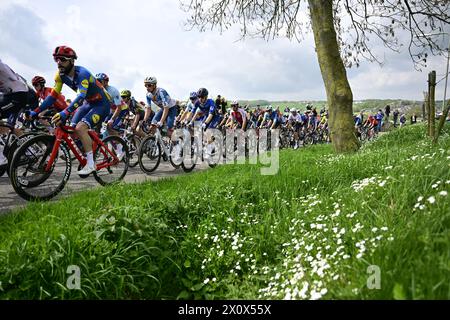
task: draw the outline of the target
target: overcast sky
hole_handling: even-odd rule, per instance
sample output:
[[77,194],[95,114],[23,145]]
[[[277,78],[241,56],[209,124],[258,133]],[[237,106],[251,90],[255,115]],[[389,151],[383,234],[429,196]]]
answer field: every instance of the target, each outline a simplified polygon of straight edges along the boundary
[[[186,31],[183,23],[187,17],[179,8],[179,0],[134,0],[118,1],[114,0],[80,1],[61,0],[57,1],[0,0],[0,58],[14,70],[29,80],[36,74],[44,76],[51,87],[57,68],[51,55],[57,45],[68,45],[76,51],[78,56],[77,64],[85,67],[94,74],[103,72],[109,75],[111,84],[120,90],[129,88],[138,100],[144,100],[146,92],[142,80],[147,76],[156,76],[160,87],[165,88],[174,99],[185,99],[190,92],[205,86],[212,95],[221,94],[228,99],[307,100],[326,100],[325,91],[311,35],[300,43],[282,38],[274,40],[251,39],[240,41],[238,28],[221,34],[217,31],[201,33],[197,30]],[[424,72],[416,71],[406,51],[398,55],[385,48],[385,63],[382,67],[377,64],[363,62],[361,67],[347,70],[355,100],[395,98],[421,100],[427,85],[427,73],[436,69],[438,80],[445,76],[446,58],[442,56],[433,58]],[[443,98],[444,80],[437,85],[436,96],[438,100]],[[68,97],[72,98],[76,95],[66,87],[62,92]]]

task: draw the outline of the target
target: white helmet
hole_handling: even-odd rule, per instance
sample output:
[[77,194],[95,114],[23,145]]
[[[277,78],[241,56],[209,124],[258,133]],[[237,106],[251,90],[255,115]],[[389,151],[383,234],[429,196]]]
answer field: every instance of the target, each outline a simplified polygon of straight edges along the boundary
[[152,84],[156,84],[157,82],[157,81],[156,77],[148,76],[150,77],[146,77],[144,81],[144,83]]
[[291,113],[297,112],[296,108],[293,108],[289,111],[291,111]]
[[238,100],[233,100],[231,104],[231,106],[236,105],[238,106],[239,104]]

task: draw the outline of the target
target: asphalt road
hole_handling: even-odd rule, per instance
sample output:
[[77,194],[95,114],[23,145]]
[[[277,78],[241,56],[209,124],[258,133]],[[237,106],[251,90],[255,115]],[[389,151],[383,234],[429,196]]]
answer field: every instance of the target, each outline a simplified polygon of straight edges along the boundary
[[[167,162],[162,161],[159,167],[151,175],[147,175],[140,170],[139,165],[131,169],[130,167],[123,181],[130,183],[137,182],[141,182],[149,180],[157,180],[162,178],[186,174],[181,168],[175,169]],[[18,196],[11,185],[9,178],[5,173],[0,179],[0,215],[10,212],[14,208],[24,207],[27,205],[27,201]],[[56,201],[73,193],[80,190],[84,190],[90,188],[102,187],[94,178],[93,176],[83,179],[79,178],[76,172],[72,171],[70,178],[63,191],[50,201]],[[204,164],[197,166],[194,172],[208,168],[208,166]]]

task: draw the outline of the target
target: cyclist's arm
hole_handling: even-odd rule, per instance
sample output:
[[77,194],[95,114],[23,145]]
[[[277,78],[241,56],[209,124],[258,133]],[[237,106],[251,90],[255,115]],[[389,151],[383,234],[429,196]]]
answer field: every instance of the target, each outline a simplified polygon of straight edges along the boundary
[[[215,113],[216,107],[214,102],[211,102],[210,104],[209,113],[207,118],[204,122],[208,125],[212,120],[213,117]],[[210,100],[208,101],[213,101],[211,100]]]
[[132,125],[132,129],[135,130],[137,127],[139,123],[140,117],[140,113],[138,110],[135,115],[134,120]]
[[212,120],[213,116],[213,114],[209,113],[207,118],[204,122],[205,124],[209,124]]
[[121,108],[120,107],[116,107],[116,108],[110,120],[108,121],[110,122],[114,122],[117,118],[119,115],[121,111]]
[[165,122],[168,115],[170,106],[169,105],[170,99],[171,101],[170,97],[165,91],[161,90],[159,92],[160,97],[161,97],[163,109],[163,113],[160,121],[163,123]]
[[40,107],[37,107],[34,111],[37,113],[44,111],[54,104],[57,100],[59,95],[61,94],[63,83],[59,73],[58,71],[55,77],[55,84],[51,92],[45,99],[42,103]]

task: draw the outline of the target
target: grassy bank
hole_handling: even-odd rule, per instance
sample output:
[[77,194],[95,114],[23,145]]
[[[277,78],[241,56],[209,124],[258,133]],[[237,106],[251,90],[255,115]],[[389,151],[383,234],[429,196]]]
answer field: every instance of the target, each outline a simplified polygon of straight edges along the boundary
[[[0,219],[0,298],[59,298],[166,299],[187,298],[210,299],[377,299],[419,299],[450,298],[450,146],[449,127],[437,147],[432,147],[424,135],[424,127],[417,125],[394,131],[363,147],[356,155],[334,156],[330,146],[324,145],[298,150],[288,150],[280,152],[280,172],[274,176],[260,176],[260,167],[252,165],[225,165],[203,172],[156,182],[97,189],[80,193],[56,203],[36,203]],[[80,268],[80,290],[69,290],[67,286],[71,264]]]

